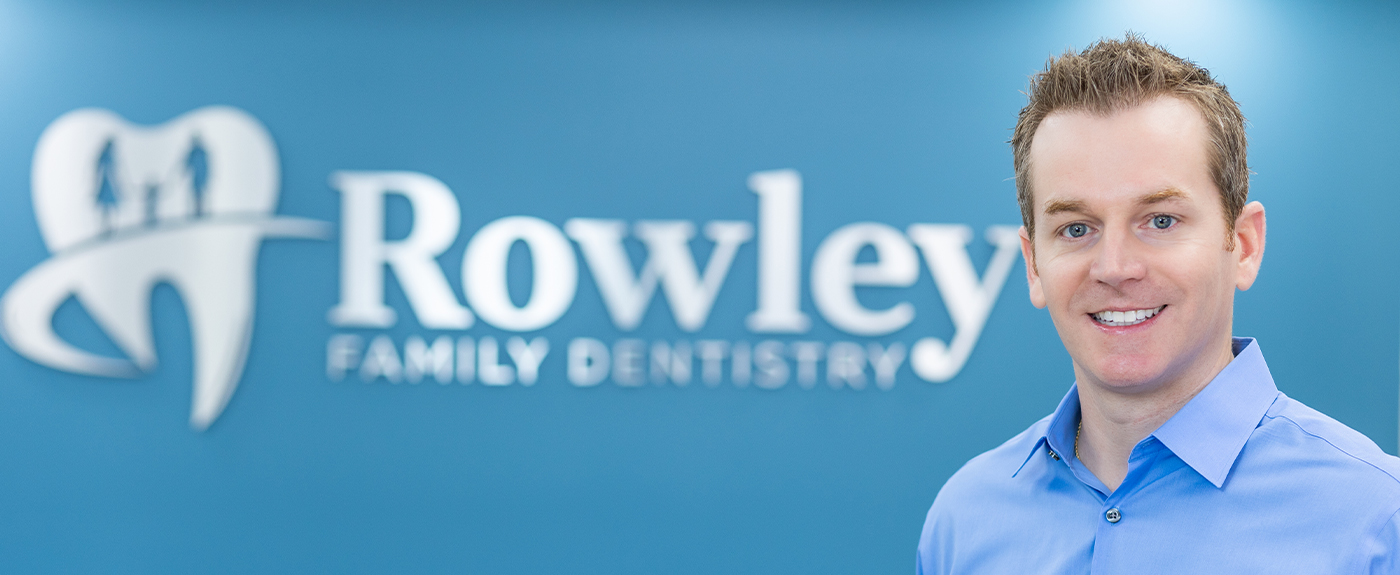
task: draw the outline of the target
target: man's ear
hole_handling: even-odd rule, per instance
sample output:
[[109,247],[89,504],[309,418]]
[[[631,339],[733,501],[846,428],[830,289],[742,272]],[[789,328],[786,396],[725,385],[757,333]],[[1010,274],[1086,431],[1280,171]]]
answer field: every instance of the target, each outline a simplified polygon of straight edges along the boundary
[[1265,209],[1260,202],[1254,201],[1245,205],[1235,224],[1235,252],[1237,260],[1237,289],[1248,290],[1256,279],[1260,268],[1265,247],[1266,225]]
[[1031,303],[1037,308],[1046,308],[1046,300],[1040,282],[1035,262],[1034,247],[1025,225],[1019,228],[1019,234],[1026,271]]

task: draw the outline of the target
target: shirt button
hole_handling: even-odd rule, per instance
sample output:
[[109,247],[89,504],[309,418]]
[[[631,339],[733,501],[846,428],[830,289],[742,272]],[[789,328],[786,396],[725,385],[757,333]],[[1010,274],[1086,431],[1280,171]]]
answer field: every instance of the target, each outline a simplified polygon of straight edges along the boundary
[[1120,521],[1122,517],[1122,515],[1119,509],[1117,507],[1108,509],[1105,514],[1105,518],[1108,522],[1112,523],[1116,523]]
[[1054,451],[1053,450],[1049,450],[1049,456],[1053,459],[1058,461],[1060,458],[1058,454]]

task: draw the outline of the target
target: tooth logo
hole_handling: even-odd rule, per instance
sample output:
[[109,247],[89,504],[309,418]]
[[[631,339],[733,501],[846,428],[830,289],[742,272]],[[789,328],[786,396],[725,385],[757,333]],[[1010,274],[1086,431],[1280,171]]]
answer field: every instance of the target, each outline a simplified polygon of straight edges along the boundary
[[[151,293],[157,283],[168,282],[179,292],[191,321],[194,373],[190,424],[196,431],[206,429],[224,410],[240,378],[252,336],[256,256],[264,237],[322,238],[329,228],[324,222],[273,216],[279,190],[280,173],[275,145],[265,128],[249,114],[230,107],[205,107],[155,127],[134,125],[108,110],[78,109],[55,120],[40,137],[32,165],[32,196],[42,237],[52,257],[25,273],[0,299],[0,334],[15,351],[40,364],[67,372],[110,377],[136,377],[156,366],[150,307]],[[74,298],[128,358],[104,357],[76,348],[53,331],[53,314],[68,298]]]

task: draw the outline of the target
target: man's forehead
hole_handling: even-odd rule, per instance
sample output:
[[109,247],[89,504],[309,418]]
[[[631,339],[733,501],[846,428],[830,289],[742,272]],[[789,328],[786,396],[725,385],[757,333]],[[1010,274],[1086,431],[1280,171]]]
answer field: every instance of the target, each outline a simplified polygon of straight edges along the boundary
[[1190,103],[1175,97],[1163,97],[1129,108],[1107,113],[1079,110],[1057,111],[1048,116],[1037,130],[1027,166],[1038,213],[1055,213],[1082,208],[1073,202],[1112,198],[1112,203],[1154,203],[1176,198],[1193,199],[1191,192],[1216,191],[1209,169],[1209,131],[1200,112]]
[[1204,116],[1191,104],[1173,96],[1109,113],[1067,110],[1053,112],[1038,126],[1029,151],[1033,163],[1060,159],[1067,152],[1086,150],[1109,152],[1122,149],[1124,136],[1132,136],[1131,142],[1149,145],[1160,145],[1168,143],[1187,143],[1201,152],[1203,158],[1209,147],[1210,135]]

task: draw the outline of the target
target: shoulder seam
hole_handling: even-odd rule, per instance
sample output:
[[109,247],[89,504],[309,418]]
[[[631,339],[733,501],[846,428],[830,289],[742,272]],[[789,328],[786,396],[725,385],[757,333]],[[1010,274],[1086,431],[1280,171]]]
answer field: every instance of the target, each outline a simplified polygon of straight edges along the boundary
[[1269,419],[1281,419],[1291,424],[1303,433],[1307,435],[1323,441],[1337,451],[1378,471],[1388,477],[1393,481],[1400,485],[1400,478],[1388,471],[1367,460],[1357,456],[1346,450],[1340,447],[1326,438],[1312,432],[1288,416],[1280,414],[1276,415],[1270,415],[1266,414],[1265,417]]

